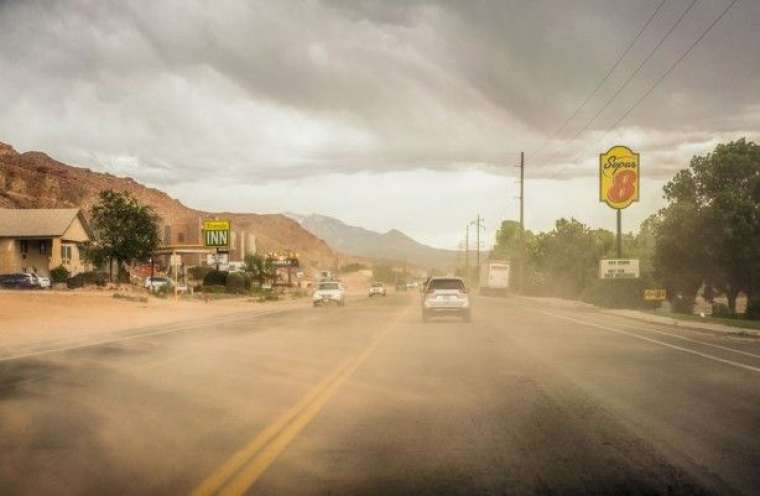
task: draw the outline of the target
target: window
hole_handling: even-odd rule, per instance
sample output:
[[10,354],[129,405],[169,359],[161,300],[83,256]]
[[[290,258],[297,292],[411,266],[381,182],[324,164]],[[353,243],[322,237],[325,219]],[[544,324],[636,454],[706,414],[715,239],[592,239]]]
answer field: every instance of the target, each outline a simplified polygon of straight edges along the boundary
[[63,263],[70,263],[72,258],[72,246],[68,245],[62,245],[61,248],[61,256]]
[[47,245],[47,241],[45,240],[41,240],[38,242],[39,246],[39,254],[42,255],[46,255],[48,251]]
[[20,245],[20,252],[25,255],[28,253],[28,246],[29,248],[28,240],[21,240],[19,241]]

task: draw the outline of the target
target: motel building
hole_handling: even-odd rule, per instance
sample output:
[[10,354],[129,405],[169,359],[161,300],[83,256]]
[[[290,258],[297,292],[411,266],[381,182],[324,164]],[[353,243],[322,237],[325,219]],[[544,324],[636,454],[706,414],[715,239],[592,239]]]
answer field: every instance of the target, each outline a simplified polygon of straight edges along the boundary
[[82,259],[80,248],[91,239],[91,234],[85,218],[79,209],[0,209],[0,274],[20,272],[35,273],[42,276],[49,276],[51,270],[62,265],[73,275],[90,269],[89,264]]

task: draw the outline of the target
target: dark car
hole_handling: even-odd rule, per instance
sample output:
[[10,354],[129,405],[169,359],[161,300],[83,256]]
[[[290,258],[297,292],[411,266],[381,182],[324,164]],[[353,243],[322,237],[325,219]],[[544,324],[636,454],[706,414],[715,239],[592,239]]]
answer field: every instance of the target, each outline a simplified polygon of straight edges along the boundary
[[0,274],[0,287],[8,289],[38,289],[42,287],[40,281],[34,274],[26,273],[12,273],[8,274]]

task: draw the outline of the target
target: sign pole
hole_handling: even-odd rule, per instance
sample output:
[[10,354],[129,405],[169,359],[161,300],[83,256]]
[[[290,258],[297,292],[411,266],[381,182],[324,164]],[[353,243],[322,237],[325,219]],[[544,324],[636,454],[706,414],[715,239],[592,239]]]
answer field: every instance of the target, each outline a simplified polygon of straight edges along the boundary
[[617,258],[620,259],[622,258],[622,210],[617,208],[617,237],[616,241],[617,245]]

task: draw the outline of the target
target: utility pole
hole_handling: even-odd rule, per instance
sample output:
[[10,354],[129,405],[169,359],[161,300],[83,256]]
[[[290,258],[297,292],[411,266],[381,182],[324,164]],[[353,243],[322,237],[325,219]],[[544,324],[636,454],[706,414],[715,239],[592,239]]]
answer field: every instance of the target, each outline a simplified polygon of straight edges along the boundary
[[465,259],[464,263],[465,269],[464,277],[465,281],[469,281],[469,224],[466,225],[465,248]]
[[520,157],[520,236],[520,254],[519,277],[519,290],[521,294],[523,292],[524,276],[524,152],[521,152]]
[[485,229],[483,222],[484,219],[478,213],[476,219],[470,223],[474,224],[476,228],[476,262],[477,270],[480,271],[480,233],[481,229]]

